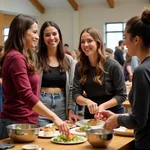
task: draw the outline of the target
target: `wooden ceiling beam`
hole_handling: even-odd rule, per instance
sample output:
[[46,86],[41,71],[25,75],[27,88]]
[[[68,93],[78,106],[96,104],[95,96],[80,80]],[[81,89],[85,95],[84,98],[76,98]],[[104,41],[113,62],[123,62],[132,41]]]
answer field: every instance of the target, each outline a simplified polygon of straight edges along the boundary
[[114,8],[114,0],[107,0],[107,2],[110,8]]
[[78,4],[74,1],[76,0],[68,0],[68,1],[72,7],[75,11],[78,11]]
[[41,3],[37,0],[28,0],[42,13],[46,12],[45,11],[45,9]]

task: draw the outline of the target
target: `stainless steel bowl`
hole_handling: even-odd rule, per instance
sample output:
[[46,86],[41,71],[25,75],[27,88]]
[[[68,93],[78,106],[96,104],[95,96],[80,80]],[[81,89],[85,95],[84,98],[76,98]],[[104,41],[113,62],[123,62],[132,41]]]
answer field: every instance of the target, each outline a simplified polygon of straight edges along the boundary
[[113,133],[112,131],[108,131],[104,129],[88,129],[87,131],[86,129],[86,133],[88,140],[88,142],[94,147],[98,147],[102,148],[103,147],[107,147],[108,145],[111,141],[113,137]]
[[13,141],[18,142],[31,142],[35,140],[38,135],[40,130],[38,126],[34,124],[12,124],[7,126],[9,138],[10,137]]

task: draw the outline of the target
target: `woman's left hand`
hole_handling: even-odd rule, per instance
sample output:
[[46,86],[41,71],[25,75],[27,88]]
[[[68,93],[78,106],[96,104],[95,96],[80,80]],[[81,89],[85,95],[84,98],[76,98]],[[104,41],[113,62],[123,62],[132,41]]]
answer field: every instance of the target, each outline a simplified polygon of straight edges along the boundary
[[68,119],[72,122],[75,122],[80,120],[80,117],[76,115],[75,115],[73,110],[69,110],[69,115]]

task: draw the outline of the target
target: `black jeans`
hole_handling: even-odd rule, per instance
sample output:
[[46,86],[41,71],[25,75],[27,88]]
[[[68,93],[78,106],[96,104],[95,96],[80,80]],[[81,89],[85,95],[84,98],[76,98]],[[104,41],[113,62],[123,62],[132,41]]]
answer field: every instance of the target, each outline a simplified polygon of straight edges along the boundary
[[7,126],[11,124],[18,124],[18,122],[13,121],[9,119],[1,119],[0,117],[0,140],[6,138],[10,137],[8,136],[7,127]]

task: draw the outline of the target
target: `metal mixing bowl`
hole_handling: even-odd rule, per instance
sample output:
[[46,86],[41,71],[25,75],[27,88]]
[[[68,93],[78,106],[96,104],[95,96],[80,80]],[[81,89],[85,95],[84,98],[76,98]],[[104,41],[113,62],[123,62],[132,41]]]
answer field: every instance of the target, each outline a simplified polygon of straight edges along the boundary
[[100,148],[104,147],[107,147],[108,145],[111,141],[113,137],[113,133],[112,131],[108,131],[104,129],[100,129],[102,128],[98,129],[90,129],[86,130],[86,134],[88,139],[88,142],[94,147],[102,147]]
[[38,135],[40,130],[38,126],[34,124],[12,124],[7,126],[9,138],[10,137],[13,141],[18,142],[31,142],[35,140]]

